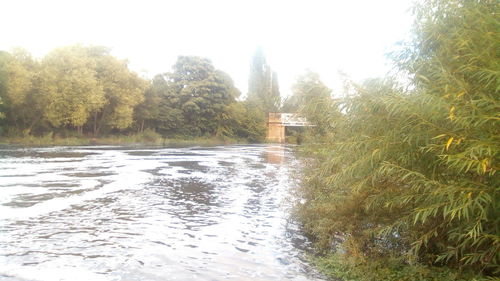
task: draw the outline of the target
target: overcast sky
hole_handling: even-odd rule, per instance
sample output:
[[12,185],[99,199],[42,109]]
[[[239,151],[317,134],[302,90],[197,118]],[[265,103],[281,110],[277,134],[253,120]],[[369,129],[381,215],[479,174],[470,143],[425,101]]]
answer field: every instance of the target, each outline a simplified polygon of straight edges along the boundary
[[230,74],[244,95],[247,91],[250,59],[258,45],[262,47],[271,66],[278,74],[282,95],[288,95],[295,78],[308,68],[319,73],[326,84],[335,89],[341,89],[337,71],[343,71],[355,80],[384,75],[389,68],[385,54],[393,48],[394,44],[408,36],[412,20],[410,11],[412,0],[332,0],[328,1],[228,0],[129,1],[93,0],[72,1],[36,0],[2,0],[0,22],[1,29],[0,49],[8,50],[16,46],[24,47],[36,57],[41,57],[54,48],[78,43],[109,46],[115,56],[128,60],[132,69],[147,77],[170,70],[178,55],[194,55],[208,57],[216,67]]

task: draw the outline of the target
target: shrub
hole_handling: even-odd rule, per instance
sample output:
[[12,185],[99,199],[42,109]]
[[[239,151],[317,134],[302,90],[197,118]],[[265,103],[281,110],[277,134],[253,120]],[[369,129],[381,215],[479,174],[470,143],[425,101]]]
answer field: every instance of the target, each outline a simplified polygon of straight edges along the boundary
[[494,0],[461,1],[427,0],[415,8],[417,19],[414,29],[414,39],[400,52],[394,55],[396,66],[411,79],[411,87],[401,87],[394,78],[368,80],[361,85],[351,84],[349,95],[336,103],[340,113],[324,112],[325,116],[333,116],[330,133],[312,137],[317,141],[306,148],[307,155],[312,156],[304,183],[303,196],[306,204],[300,204],[297,213],[309,234],[315,239],[320,248],[326,251],[337,244],[334,238],[339,237],[348,255],[362,262],[397,255],[405,257],[403,261],[410,264],[446,265],[458,268],[468,268],[493,275],[500,275],[500,182],[498,172],[500,145],[500,94],[498,13],[500,5]]

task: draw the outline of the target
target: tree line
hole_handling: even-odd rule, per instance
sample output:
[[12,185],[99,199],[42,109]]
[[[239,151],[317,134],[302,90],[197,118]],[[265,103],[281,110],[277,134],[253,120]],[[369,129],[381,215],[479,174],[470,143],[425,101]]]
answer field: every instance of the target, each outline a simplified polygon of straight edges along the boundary
[[[394,74],[358,83],[346,80],[346,91],[342,97],[331,99],[316,88],[305,90],[319,99],[304,106],[307,117],[316,118],[305,149],[308,164],[302,184],[301,195],[303,199],[296,207],[297,216],[322,253],[330,253],[319,262],[328,273],[346,280],[479,280],[481,274],[499,277],[500,273],[500,183],[499,173],[500,139],[500,68],[499,5],[497,1],[483,0],[424,0],[414,7],[415,20],[412,39],[404,43],[401,48],[391,54],[395,67]],[[459,271],[447,271],[452,267]]]
[[65,136],[82,135],[97,137],[110,134],[124,134],[149,130],[160,134],[165,137],[233,137],[257,142],[262,141],[265,135],[266,117],[267,112],[280,111],[281,103],[277,75],[269,66],[262,50],[258,49],[252,59],[248,98],[240,102],[241,94],[228,74],[215,68],[210,59],[193,56],[179,56],[171,71],[157,75],[150,79],[145,79],[129,69],[126,61],[118,59],[111,55],[109,47],[75,45],[55,49],[40,59],[35,59],[25,50],[20,48],[0,52],[0,126],[2,135],[12,136],[43,135],[49,133]]

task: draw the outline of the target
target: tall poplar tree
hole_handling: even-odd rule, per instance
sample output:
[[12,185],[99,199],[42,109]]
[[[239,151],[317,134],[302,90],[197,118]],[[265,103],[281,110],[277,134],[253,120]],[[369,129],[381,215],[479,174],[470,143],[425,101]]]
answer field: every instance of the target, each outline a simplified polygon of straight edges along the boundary
[[273,71],[271,73],[271,80],[270,97],[273,104],[274,106],[275,104],[276,109],[279,109],[281,104],[281,100],[280,93],[279,89],[278,76],[277,72]]
[[277,75],[267,63],[263,50],[258,47],[254,55],[251,63],[247,101],[257,107],[265,113],[274,112],[278,111],[280,107],[280,96]]

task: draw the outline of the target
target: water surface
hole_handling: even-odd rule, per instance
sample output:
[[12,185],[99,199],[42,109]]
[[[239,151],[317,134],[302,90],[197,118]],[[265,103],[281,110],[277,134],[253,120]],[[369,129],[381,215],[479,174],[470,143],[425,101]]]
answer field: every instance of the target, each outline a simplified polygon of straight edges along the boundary
[[293,176],[300,166],[287,146],[240,146],[173,148],[79,147],[26,148],[0,148],[0,280],[321,280],[320,276],[311,269],[305,258],[309,244],[289,218],[289,194],[296,186]]

